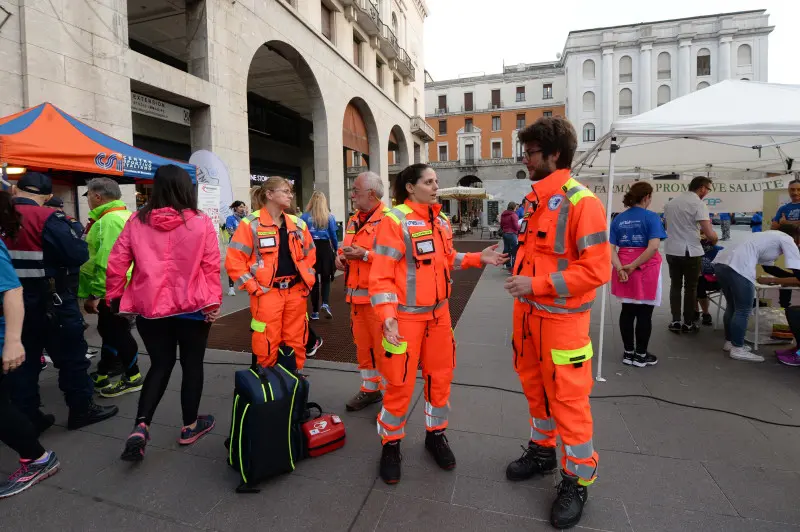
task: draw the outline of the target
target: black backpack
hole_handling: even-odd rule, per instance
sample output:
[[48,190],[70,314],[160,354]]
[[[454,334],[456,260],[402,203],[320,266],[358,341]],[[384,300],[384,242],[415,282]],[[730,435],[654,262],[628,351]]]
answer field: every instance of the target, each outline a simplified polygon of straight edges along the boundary
[[277,363],[275,366],[266,368],[256,365],[236,373],[230,436],[226,443],[228,450],[228,464],[240,474],[241,483],[235,490],[239,493],[254,493],[260,491],[254,487],[257,483],[277,475],[294,471],[297,462],[306,457],[305,441],[300,426],[309,417],[308,404],[309,384],[306,377]]

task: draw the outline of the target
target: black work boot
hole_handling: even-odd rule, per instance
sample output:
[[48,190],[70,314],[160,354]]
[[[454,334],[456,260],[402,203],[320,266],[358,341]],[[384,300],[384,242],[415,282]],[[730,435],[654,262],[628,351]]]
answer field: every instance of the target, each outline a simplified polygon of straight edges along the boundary
[[507,468],[506,475],[509,480],[515,481],[528,479],[537,474],[547,474],[553,472],[557,467],[556,448],[544,447],[539,445],[531,441],[526,449],[523,447],[524,451],[523,455],[518,459],[510,463]]
[[588,498],[588,491],[586,487],[578,484],[578,477],[572,476],[561,470],[562,480],[558,487],[558,493],[556,499],[552,505],[550,522],[556,529],[565,529],[570,528],[578,524],[581,518],[583,508]]
[[426,432],[425,447],[432,455],[439,467],[446,470],[450,470],[456,467],[456,460],[454,455],[450,448],[448,441],[442,429],[438,431]]
[[383,445],[380,463],[380,475],[383,481],[387,484],[395,484],[399,482],[401,477],[401,466],[402,456],[400,452],[400,441],[392,441]]
[[67,430],[76,430],[108,419],[116,415],[119,410],[117,406],[102,406],[98,405],[91,400],[87,407],[79,412],[70,407]]

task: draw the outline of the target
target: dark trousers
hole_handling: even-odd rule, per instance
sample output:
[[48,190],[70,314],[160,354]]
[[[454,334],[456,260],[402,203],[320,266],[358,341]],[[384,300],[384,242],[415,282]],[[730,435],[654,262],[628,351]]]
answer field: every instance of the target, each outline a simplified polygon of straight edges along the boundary
[[12,404],[10,396],[10,384],[8,376],[0,375],[0,441],[12,449],[23,459],[38,459],[45,451],[39,442],[36,430],[31,420]]
[[508,254],[511,260],[505,266],[510,269],[513,268],[516,253],[518,245],[518,238],[516,233],[503,233],[502,238],[504,246],[503,253]]
[[138,359],[138,345],[131,332],[131,323],[128,318],[112,313],[105,299],[98,303],[98,318],[97,329],[103,341],[100,360],[98,364],[98,372],[102,374],[108,374],[116,367],[120,367],[128,378],[139,374]]
[[652,329],[652,314],[654,309],[654,305],[627,303],[622,303],[622,307],[619,319],[619,325],[625,351],[630,352],[634,351],[639,354],[646,354]]
[[701,271],[702,257],[690,257],[667,255],[667,260],[671,282],[670,291],[670,305],[672,317],[672,321],[681,321],[681,301],[683,301],[683,323],[692,324],[696,315],[697,288],[698,280]]
[[780,307],[786,309],[791,306],[792,290],[785,289],[781,289],[779,292],[779,303]]
[[785,308],[785,313],[787,320],[789,326],[797,344],[800,345],[800,306],[789,306]]
[[51,306],[48,300],[52,301],[52,296],[47,292],[44,283],[34,282],[23,282],[25,314],[22,333],[22,342],[26,352],[26,359],[20,368],[9,374],[12,401],[23,414],[34,420],[39,416],[40,398],[38,381],[41,368],[41,357],[45,348],[58,372],[58,384],[70,409],[85,410],[92,400],[94,388],[87,371],[91,363],[85,357],[88,348],[84,335],[83,320],[74,291],[68,290],[59,293],[61,304]]
[[196,422],[203,389],[203,362],[211,323],[199,320],[179,318],[147,319],[138,317],[137,326],[151,360],[151,366],[145,378],[140,397],[136,422],[150,424],[160,401],[167,387],[179,350],[182,373],[181,396],[182,415],[184,427]]

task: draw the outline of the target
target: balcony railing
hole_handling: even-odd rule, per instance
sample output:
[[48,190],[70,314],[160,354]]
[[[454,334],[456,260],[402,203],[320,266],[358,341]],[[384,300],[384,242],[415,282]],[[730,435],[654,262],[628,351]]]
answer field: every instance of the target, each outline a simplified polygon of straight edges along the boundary
[[389,59],[394,59],[398,57],[400,47],[397,38],[387,24],[381,24],[380,37],[380,48],[382,53]]
[[434,112],[434,114],[439,115],[441,115],[449,113],[449,108],[447,107],[443,107],[445,108],[436,108]]
[[425,142],[429,142],[435,140],[435,131],[421,116],[413,116],[411,123],[411,133]]
[[516,165],[515,158],[508,157],[510,158],[484,159],[470,159],[468,164],[467,160],[459,161],[433,161],[428,163],[435,169],[438,168],[456,168],[469,166],[474,167],[499,166],[506,165]]
[[476,166],[475,161],[476,161],[474,157],[465,157],[460,161],[462,166],[472,167]]
[[372,36],[379,35],[381,31],[382,22],[379,16],[379,9],[377,5],[370,0],[349,0],[342,3],[346,6],[354,6],[348,7],[345,11],[345,17],[351,21],[356,21],[364,30],[367,35]]
[[411,81],[415,81],[415,69],[410,58],[407,53],[406,50],[399,46],[397,61],[397,68],[399,73],[405,77],[409,77]]
[[526,100],[526,95],[523,93],[517,93],[516,96],[516,102],[525,102]]

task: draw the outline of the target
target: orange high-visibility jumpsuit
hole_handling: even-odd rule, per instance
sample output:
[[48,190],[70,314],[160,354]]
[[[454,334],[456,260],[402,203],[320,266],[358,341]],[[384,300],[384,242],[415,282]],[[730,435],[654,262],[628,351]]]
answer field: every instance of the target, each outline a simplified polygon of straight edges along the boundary
[[291,259],[296,269],[296,274],[280,278],[276,277],[281,246],[280,229],[265,208],[254,212],[242,219],[228,246],[225,265],[228,274],[234,281],[236,287],[250,293],[252,348],[259,364],[268,367],[276,364],[281,343],[294,350],[298,370],[304,367],[308,327],[306,311],[308,294],[315,281],[314,269],[316,250],[312,238],[304,221],[294,215],[284,214],[284,222]]
[[402,342],[398,348],[383,339],[382,355],[379,360],[379,369],[386,383],[383,405],[377,420],[378,432],[384,443],[402,438],[415,383],[417,366],[421,360],[424,385],[426,430],[431,431],[445,429],[448,424],[450,386],[455,366],[455,345],[448,302],[451,291],[450,270],[481,266],[480,253],[457,253],[453,247],[451,226],[439,205],[418,204],[407,201],[388,212],[378,227],[369,286],[370,300],[382,324],[388,318],[397,318]]
[[514,364],[529,404],[531,441],[543,447],[556,447],[556,434],[560,435],[562,444],[562,468],[569,474],[579,477],[579,484],[590,485],[596,477],[598,456],[593,447],[593,423],[588,398],[593,384],[591,365],[592,347],[589,335],[590,310],[597,288],[609,281],[611,273],[610,248],[607,237],[606,215],[601,200],[570,176],[569,170],[558,170],[532,186],[533,191],[526,196],[525,213],[520,225],[519,242],[514,274],[531,278],[532,293],[514,302],[513,341]]
[[346,300],[350,304],[351,314],[351,330],[357,349],[357,356],[361,378],[361,392],[375,392],[381,389],[381,378],[376,361],[378,357],[383,356],[382,339],[382,323],[375,314],[369,300],[369,274],[375,257],[374,248],[378,224],[389,210],[380,201],[373,213],[364,223],[360,224],[358,211],[350,219],[346,228],[343,243],[338,250],[338,254],[343,255],[342,247],[358,246],[367,250],[366,260],[348,260],[345,276]]

